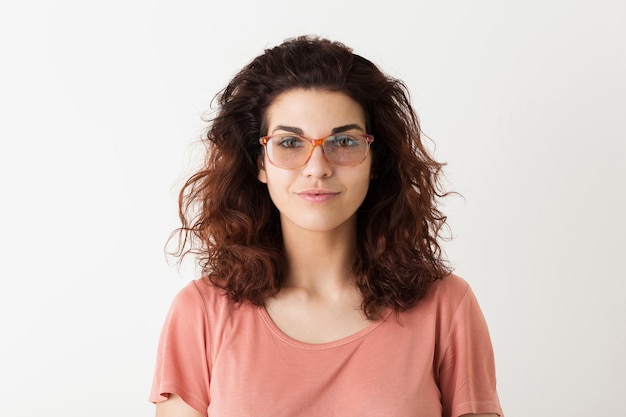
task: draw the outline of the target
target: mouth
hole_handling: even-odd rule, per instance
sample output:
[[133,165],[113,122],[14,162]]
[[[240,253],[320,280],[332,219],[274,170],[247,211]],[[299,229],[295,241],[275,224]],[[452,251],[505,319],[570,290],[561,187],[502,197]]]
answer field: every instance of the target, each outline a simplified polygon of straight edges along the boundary
[[299,197],[307,201],[312,202],[324,202],[332,199],[340,193],[324,190],[307,190],[300,192],[296,193]]

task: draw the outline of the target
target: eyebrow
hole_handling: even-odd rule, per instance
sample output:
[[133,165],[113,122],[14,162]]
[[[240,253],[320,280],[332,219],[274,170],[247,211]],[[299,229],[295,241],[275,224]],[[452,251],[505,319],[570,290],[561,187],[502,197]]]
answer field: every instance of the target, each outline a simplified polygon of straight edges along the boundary
[[[336,127],[332,129],[331,134],[335,134],[351,130],[355,130],[365,131],[360,125],[356,124],[348,124],[342,126]],[[297,127],[283,125],[279,125],[271,132],[273,133],[278,130],[281,130],[293,133],[298,135],[302,135],[304,134],[303,130]]]

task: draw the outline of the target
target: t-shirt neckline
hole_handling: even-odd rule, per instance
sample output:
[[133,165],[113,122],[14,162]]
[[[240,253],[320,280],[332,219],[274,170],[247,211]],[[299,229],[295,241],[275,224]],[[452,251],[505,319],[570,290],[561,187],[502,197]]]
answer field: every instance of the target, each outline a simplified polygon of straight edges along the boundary
[[272,333],[285,343],[301,349],[310,350],[326,350],[340,347],[354,342],[363,338],[375,330],[387,320],[392,311],[390,308],[386,309],[382,316],[378,319],[362,329],[352,334],[333,341],[320,343],[311,343],[297,340],[289,336],[278,327],[272,319],[264,306],[258,306],[257,310],[264,323]]

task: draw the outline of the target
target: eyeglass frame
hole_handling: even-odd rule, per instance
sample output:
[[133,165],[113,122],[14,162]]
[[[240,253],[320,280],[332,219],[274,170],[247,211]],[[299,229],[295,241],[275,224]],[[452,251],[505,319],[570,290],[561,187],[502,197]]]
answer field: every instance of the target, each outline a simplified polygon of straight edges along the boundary
[[[259,139],[259,143],[263,146],[265,152],[268,156],[268,160],[276,167],[287,170],[292,170],[300,168],[306,165],[309,161],[316,146],[320,146],[322,150],[322,154],[326,162],[333,166],[355,167],[364,162],[369,153],[371,144],[374,140],[374,136],[370,134],[359,133],[350,136],[358,136],[366,139],[366,150],[362,159],[357,163],[350,165],[338,165],[330,161],[324,150],[323,144],[329,138],[341,135],[343,133],[334,133],[318,139],[311,139],[296,133],[288,135],[269,135],[263,136]],[[282,136],[294,136],[307,141],[312,145],[309,154],[303,163],[293,168],[284,168],[275,164],[269,156],[267,149],[268,142],[273,138]]]

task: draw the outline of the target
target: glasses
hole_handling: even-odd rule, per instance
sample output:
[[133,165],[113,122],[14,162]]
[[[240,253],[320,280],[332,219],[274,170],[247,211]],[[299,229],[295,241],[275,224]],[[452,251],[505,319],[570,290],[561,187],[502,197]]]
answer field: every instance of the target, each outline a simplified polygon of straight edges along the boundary
[[366,159],[371,144],[374,140],[373,135],[363,134],[351,134],[343,133],[330,135],[319,139],[309,139],[299,135],[288,133],[261,137],[259,141],[264,147],[270,162],[277,167],[290,170],[302,167],[308,162],[316,146],[321,146],[325,160],[334,166],[355,166],[360,164]]

